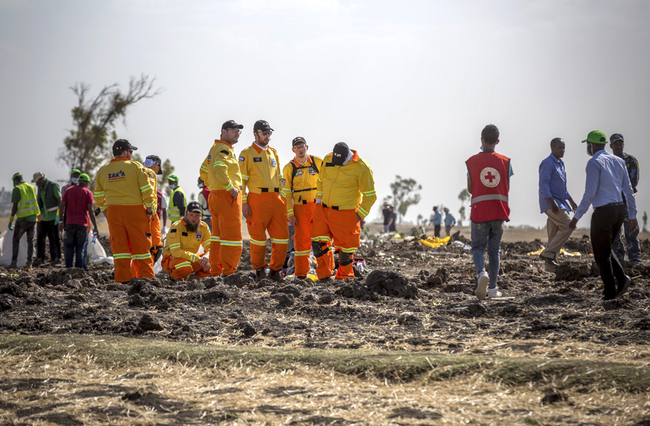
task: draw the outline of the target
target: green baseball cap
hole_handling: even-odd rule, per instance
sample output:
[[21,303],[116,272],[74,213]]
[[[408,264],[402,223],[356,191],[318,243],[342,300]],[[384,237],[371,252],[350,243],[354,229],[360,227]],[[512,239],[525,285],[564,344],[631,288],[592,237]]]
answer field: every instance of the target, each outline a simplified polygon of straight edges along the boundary
[[171,174],[168,178],[168,180],[176,182],[180,181],[179,180],[179,179],[175,174]]
[[607,143],[607,139],[606,135],[602,132],[598,130],[592,130],[588,135],[587,139],[583,140],[582,143],[587,142],[598,144],[605,144]]
[[82,173],[84,174],[80,174],[79,179],[81,181],[83,181],[90,182],[90,178],[88,174]]
[[12,180],[14,180],[18,177],[22,177],[22,174],[18,172],[17,172],[12,176]]

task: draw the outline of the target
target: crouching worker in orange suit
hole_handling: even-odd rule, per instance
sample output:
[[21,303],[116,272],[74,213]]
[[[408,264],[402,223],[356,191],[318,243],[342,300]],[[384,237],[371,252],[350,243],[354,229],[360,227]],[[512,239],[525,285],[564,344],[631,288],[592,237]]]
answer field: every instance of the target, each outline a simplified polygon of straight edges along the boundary
[[324,158],[317,183],[316,201],[317,205],[314,212],[311,233],[312,249],[317,260],[317,274],[320,282],[328,282],[333,272],[332,238],[339,252],[339,267],[335,279],[354,278],[353,264],[354,254],[360,243],[360,221],[366,217],[377,198],[372,170],[359,156],[356,151],[350,149],[346,143],[340,142],[334,146],[333,152]]
[[210,231],[208,225],[202,222],[202,208],[198,202],[192,201],[187,206],[185,216],[178,221],[173,223],[166,238],[161,266],[175,280],[185,280],[190,274],[194,273],[200,278],[211,276],[210,269],[209,254],[198,255],[199,248],[203,246],[205,251],[210,250]]

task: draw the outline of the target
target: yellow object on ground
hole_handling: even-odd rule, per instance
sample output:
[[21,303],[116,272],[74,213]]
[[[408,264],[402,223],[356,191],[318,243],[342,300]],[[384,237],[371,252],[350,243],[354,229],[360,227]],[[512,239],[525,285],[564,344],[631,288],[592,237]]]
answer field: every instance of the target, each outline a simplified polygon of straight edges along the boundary
[[[582,254],[578,252],[568,252],[563,249],[561,249],[559,254],[567,256],[574,257],[582,256]],[[537,251],[533,252],[528,252],[527,255],[536,256],[538,256],[542,253],[545,248],[543,247]]]
[[448,236],[443,239],[441,239],[437,237],[430,237],[425,240],[424,239],[420,239],[420,243],[427,246],[432,247],[439,247],[443,245],[445,245],[449,242],[450,238],[449,236]]

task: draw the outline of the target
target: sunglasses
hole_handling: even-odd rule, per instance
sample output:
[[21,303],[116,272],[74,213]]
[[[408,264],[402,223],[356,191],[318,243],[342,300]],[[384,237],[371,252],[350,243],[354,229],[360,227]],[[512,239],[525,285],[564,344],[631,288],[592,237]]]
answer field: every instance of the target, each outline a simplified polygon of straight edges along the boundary
[[260,131],[262,135],[266,136],[268,135],[272,135],[273,131],[269,131],[271,130],[267,131]]

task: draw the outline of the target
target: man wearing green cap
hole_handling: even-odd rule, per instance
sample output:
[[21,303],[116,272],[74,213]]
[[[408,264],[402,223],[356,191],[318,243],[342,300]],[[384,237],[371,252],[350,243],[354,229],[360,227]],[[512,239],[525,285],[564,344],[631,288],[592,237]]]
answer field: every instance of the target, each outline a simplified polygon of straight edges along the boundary
[[168,211],[168,215],[172,224],[185,215],[185,212],[187,204],[186,197],[184,192],[178,183],[180,178],[173,174],[168,177],[168,186],[172,191],[169,204]]
[[620,158],[606,151],[607,138],[603,132],[594,129],[583,142],[587,142],[587,152],[592,158],[588,161],[586,169],[586,186],[584,196],[569,225],[571,229],[575,230],[579,219],[586,213],[591,204],[594,208],[591,220],[590,233],[594,257],[599,269],[604,285],[604,300],[611,300],[623,296],[629,287],[631,281],[612,252],[613,240],[618,236],[627,211],[632,231],[638,227],[636,216],[636,206],[632,188],[624,161]]
[[70,187],[63,196],[61,203],[61,214],[63,219],[59,224],[59,231],[65,227],[65,259],[66,267],[69,268],[73,266],[73,257],[75,267],[87,270],[88,265],[84,258],[83,254],[88,242],[88,221],[92,221],[94,234],[98,234],[97,226],[93,208],[94,200],[93,194],[87,187],[90,181],[88,174],[80,174],[77,185],[70,186]]
[[[9,268],[16,268],[19,251],[20,240],[25,233],[27,234],[27,266],[31,267],[34,245],[34,232],[39,210],[34,186],[23,181],[23,176],[19,173],[15,173],[12,177],[14,187],[11,200],[13,205],[9,222],[8,229],[14,232],[12,242],[12,260]],[[15,230],[13,225],[14,217],[16,217]]]

